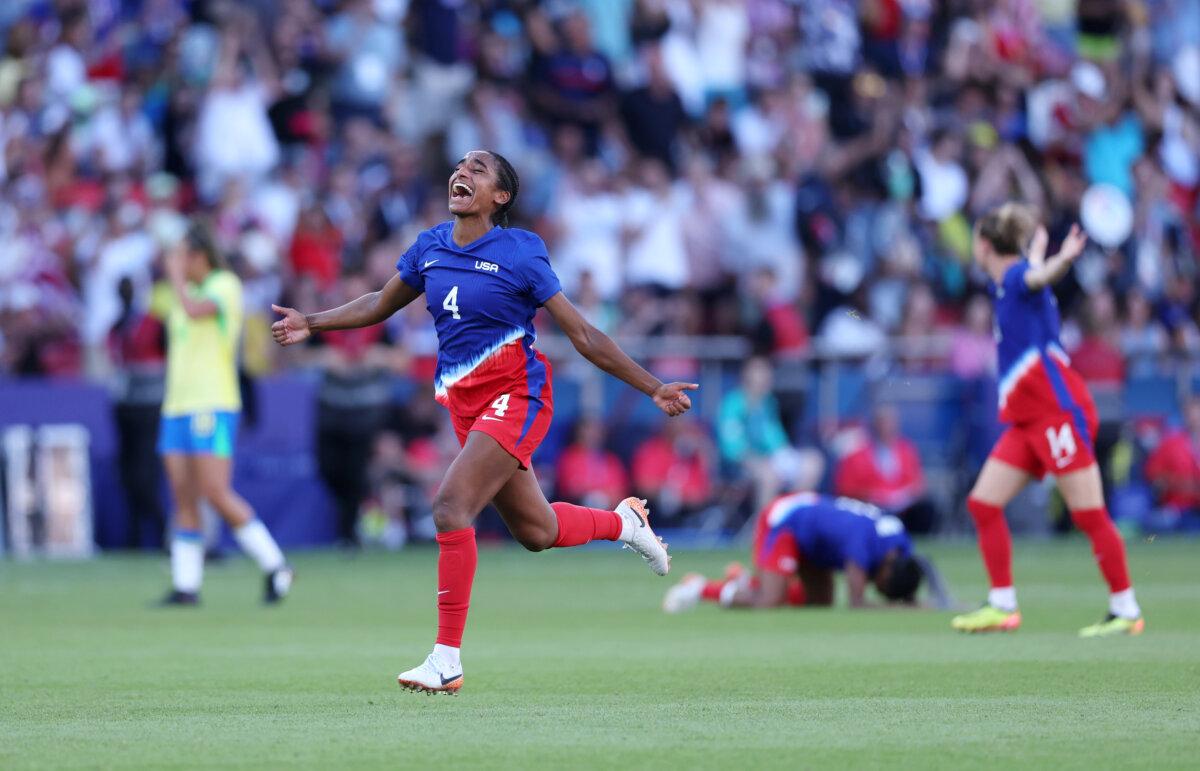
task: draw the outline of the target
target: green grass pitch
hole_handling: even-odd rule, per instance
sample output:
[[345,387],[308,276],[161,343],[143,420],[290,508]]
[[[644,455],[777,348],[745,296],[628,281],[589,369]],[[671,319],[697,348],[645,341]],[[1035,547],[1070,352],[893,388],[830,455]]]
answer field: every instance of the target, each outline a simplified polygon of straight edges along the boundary
[[[735,552],[680,552],[671,579],[656,579],[633,555],[611,548],[529,554],[513,549],[482,549],[464,652],[466,683],[460,698],[402,693],[393,678],[427,654],[434,625],[434,551],[425,549],[350,558],[329,554],[298,555],[295,593],[282,608],[259,607],[260,579],[241,558],[210,568],[201,609],[150,610],[145,605],[166,587],[164,559],[106,558],[82,564],[0,562],[0,768],[573,768],[1049,768],[1192,767],[1200,765],[1200,542],[1161,540],[1131,544],[1131,563],[1149,627],[1143,637],[1081,642],[1074,632],[1103,614],[1105,594],[1084,541],[1018,543],[1016,569],[1026,625],[1015,635],[968,637],[951,633],[945,612],[825,611],[723,612],[709,606],[672,618],[659,612],[660,595],[674,577],[690,570],[717,572]],[[983,597],[983,573],[972,545],[965,543],[929,547],[962,600]]]

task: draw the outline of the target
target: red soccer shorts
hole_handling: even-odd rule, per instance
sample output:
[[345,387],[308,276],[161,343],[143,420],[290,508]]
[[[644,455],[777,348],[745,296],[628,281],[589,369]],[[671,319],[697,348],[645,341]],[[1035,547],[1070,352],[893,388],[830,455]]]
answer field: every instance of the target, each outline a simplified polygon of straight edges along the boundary
[[782,530],[768,543],[768,535],[770,531],[764,512],[757,517],[753,545],[753,564],[756,570],[790,576],[797,575],[801,555],[794,537],[790,531]]
[[476,372],[451,386],[436,398],[449,411],[460,446],[465,445],[469,432],[476,431],[489,435],[518,460],[522,468],[530,468],[532,455],[545,437],[551,423],[553,406],[550,362],[538,351],[533,355],[540,365],[529,366],[521,341],[517,341],[500,350]]
[[1085,469],[1096,461],[1092,444],[1099,424],[1093,408],[1077,414],[1065,411],[1054,413],[1042,419],[1009,427],[995,444],[990,456],[1022,470],[1039,479],[1047,474],[1061,475]]
[[[786,604],[790,606],[803,606],[806,602],[805,588],[797,573],[801,557],[798,547],[790,531],[781,531],[768,548],[766,543],[769,530],[763,511],[757,518],[752,550],[754,567],[757,572],[768,572],[788,576]],[[751,581],[751,586],[757,588],[759,580],[757,575]]]

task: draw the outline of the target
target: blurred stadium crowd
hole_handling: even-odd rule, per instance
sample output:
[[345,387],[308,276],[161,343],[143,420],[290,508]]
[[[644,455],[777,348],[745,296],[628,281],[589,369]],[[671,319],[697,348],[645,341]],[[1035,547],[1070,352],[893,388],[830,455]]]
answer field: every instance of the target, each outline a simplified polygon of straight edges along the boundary
[[[303,366],[321,370],[321,471],[343,505],[348,539],[362,498],[393,511],[438,476],[446,439],[431,398],[395,399],[395,377],[428,385],[436,341],[425,309],[414,306],[379,328],[332,335],[294,356],[269,344],[270,302],[311,311],[381,286],[415,233],[445,218],[447,170],[469,148],[490,147],[508,156],[523,177],[514,223],[543,234],[566,291],[598,326],[626,341],[689,338],[742,341],[743,372],[731,372],[708,421],[685,422],[615,456],[602,408],[580,409],[554,461],[562,495],[610,502],[631,485],[683,521],[729,499],[744,511],[783,485],[819,481],[904,511],[919,528],[936,520],[913,444],[897,437],[901,416],[882,404],[854,449],[771,391],[789,368],[886,358],[889,371],[944,375],[969,384],[995,376],[990,312],[981,275],[969,263],[971,221],[1014,195],[1039,207],[1055,241],[1081,215],[1094,243],[1060,292],[1067,346],[1090,383],[1119,390],[1133,379],[1167,376],[1200,357],[1200,216],[1200,3],[1185,0],[281,0],[8,0],[0,8],[0,374],[88,377],[116,383],[122,434],[130,443],[152,431],[164,352],[150,308],[163,245],[177,239],[190,215],[207,216],[246,287],[245,369],[251,377]],[[1189,432],[1144,452],[1173,448],[1155,493],[1183,511],[1200,506],[1200,415],[1182,405],[1190,379],[1173,414],[1191,414]],[[705,357],[703,343],[656,363],[686,373]],[[838,466],[824,475],[818,458],[796,446],[819,446]],[[1116,433],[1129,423],[1118,407]]]

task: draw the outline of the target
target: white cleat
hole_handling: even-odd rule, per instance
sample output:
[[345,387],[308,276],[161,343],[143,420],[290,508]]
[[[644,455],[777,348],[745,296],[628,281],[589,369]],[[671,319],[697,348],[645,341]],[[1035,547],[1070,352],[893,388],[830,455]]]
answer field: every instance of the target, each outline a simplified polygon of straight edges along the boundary
[[671,614],[681,613],[692,609],[699,604],[706,581],[701,574],[691,573],[684,576],[682,580],[670,588],[665,594],[662,605],[664,612]]
[[655,574],[663,576],[668,574],[670,567],[670,558],[665,544],[655,535],[648,522],[648,509],[645,501],[634,497],[624,499],[614,510],[622,518],[624,525],[621,539],[624,543],[624,548],[628,548],[642,556]]
[[464,679],[462,670],[453,671],[437,653],[431,653],[421,665],[398,675],[398,684],[404,689],[415,692],[434,693],[443,693],[451,695],[457,695],[463,684]]

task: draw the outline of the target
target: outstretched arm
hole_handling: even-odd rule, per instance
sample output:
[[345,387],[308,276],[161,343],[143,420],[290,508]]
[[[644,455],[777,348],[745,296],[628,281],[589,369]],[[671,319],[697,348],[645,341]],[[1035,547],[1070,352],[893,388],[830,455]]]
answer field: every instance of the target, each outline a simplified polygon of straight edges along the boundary
[[597,329],[585,319],[563,293],[559,292],[545,302],[544,306],[571,341],[576,350],[599,368],[629,384],[652,398],[658,407],[671,416],[680,415],[692,406],[686,391],[698,389],[699,385],[688,383],[663,383],[628,356],[606,335]]
[[1025,283],[1029,289],[1036,290],[1055,284],[1065,276],[1074,260],[1081,254],[1088,238],[1077,224],[1072,226],[1058,253],[1041,264],[1037,265],[1031,263],[1031,267],[1025,272]]
[[338,308],[306,315],[290,308],[272,305],[272,309],[283,317],[272,325],[272,334],[277,343],[286,346],[302,342],[316,332],[363,327],[382,322],[420,296],[418,291],[403,281],[398,274],[390,279],[381,290],[364,295]]

